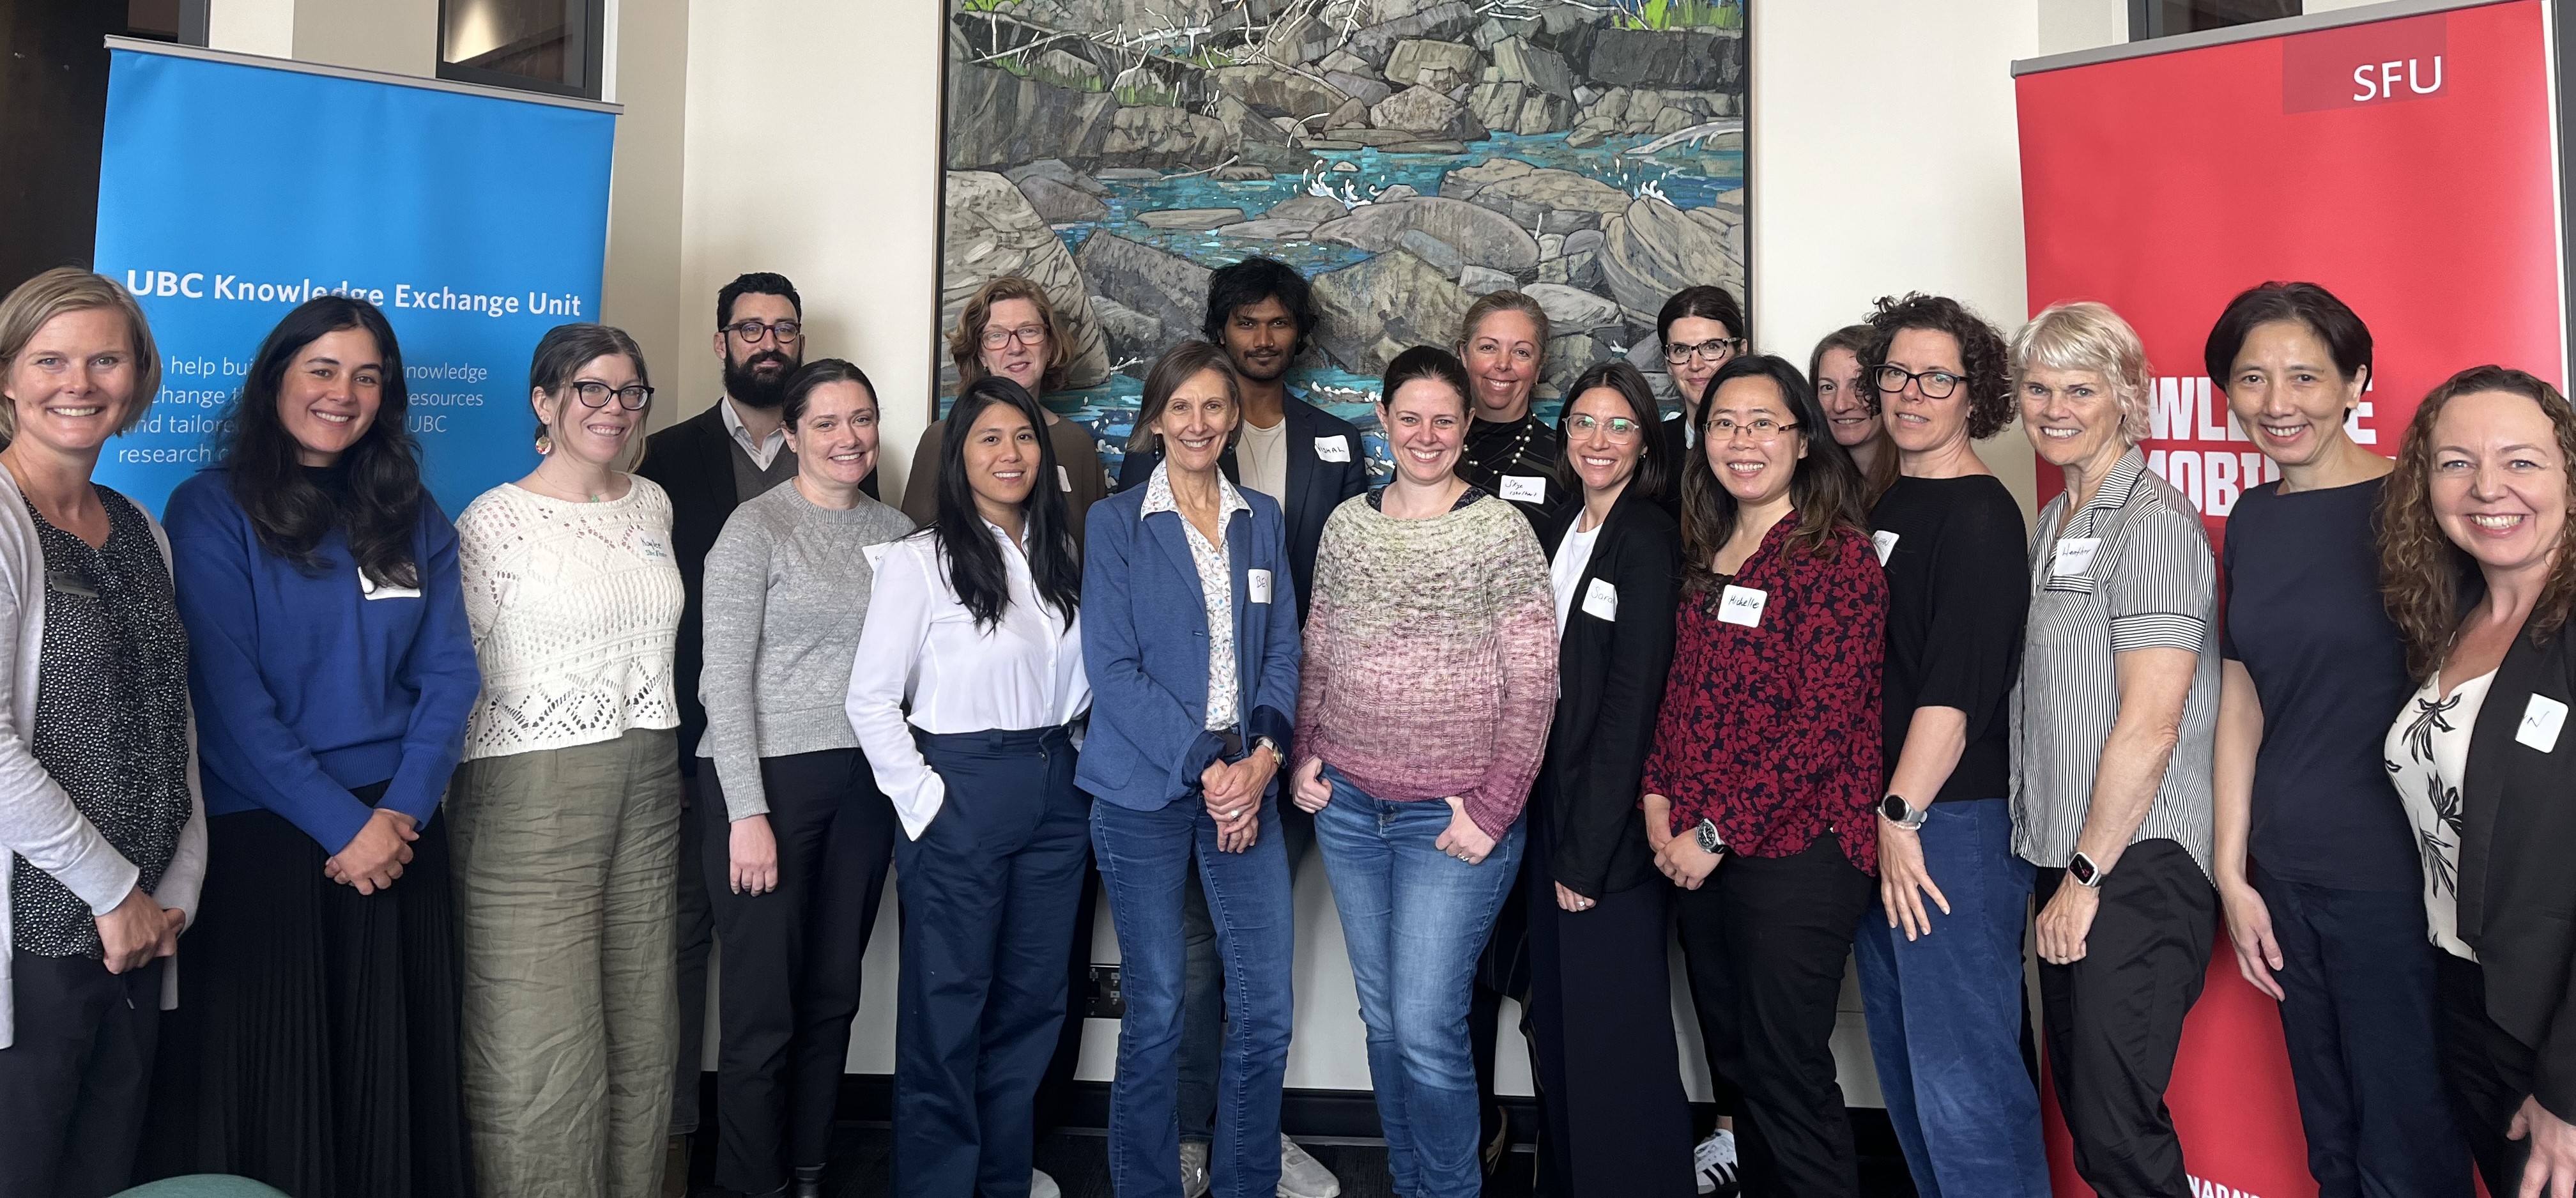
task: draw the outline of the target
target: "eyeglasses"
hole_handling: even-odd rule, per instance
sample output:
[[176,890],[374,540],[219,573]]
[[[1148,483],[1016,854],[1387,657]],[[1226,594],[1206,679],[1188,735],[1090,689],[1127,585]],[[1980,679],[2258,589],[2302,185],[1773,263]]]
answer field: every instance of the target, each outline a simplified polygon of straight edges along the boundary
[[648,405],[655,391],[652,387],[636,383],[622,388],[612,388],[603,383],[590,380],[580,380],[569,385],[574,395],[584,406],[594,409],[605,409],[613,396],[623,409],[630,411],[642,410]]
[[1917,386],[1921,395],[1929,399],[1943,399],[1953,395],[1963,380],[1958,375],[1937,369],[1911,374],[1899,366],[1888,364],[1878,368],[1874,376],[1875,386],[1884,395],[1894,395],[1901,392],[1910,381]]
[[1613,417],[1604,421],[1587,413],[1574,415],[1568,418],[1566,427],[1569,433],[1576,435],[1588,435],[1606,427],[1609,437],[1614,441],[1627,441],[1637,435],[1641,426],[1633,420],[1623,417]]
[[1741,425],[1729,417],[1719,416],[1712,419],[1707,426],[1708,436],[1716,441],[1731,441],[1739,431],[1748,432],[1752,440],[1758,443],[1766,443],[1776,440],[1782,433],[1800,428],[1797,423],[1782,423],[1767,417],[1757,417]]
[[987,328],[981,338],[983,348],[997,350],[1015,341],[1022,346],[1033,348],[1043,343],[1047,336],[1047,331],[1042,325],[1030,325],[1012,329]]
[[801,337],[801,322],[796,320],[782,320],[774,322],[765,322],[755,319],[745,319],[724,328],[747,345],[757,344],[772,333],[781,344],[797,340]]
[[1693,344],[1666,343],[1663,347],[1663,356],[1668,363],[1678,365],[1696,355],[1714,362],[1723,362],[1744,351],[1748,343],[1744,338],[1721,338]]

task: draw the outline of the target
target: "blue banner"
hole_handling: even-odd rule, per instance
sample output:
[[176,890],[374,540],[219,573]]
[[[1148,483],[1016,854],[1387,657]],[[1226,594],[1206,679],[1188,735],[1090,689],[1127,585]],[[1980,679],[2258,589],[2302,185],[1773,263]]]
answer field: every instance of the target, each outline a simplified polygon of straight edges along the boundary
[[410,414],[434,497],[451,517],[486,488],[524,475],[536,461],[526,375],[532,349],[551,326],[597,319],[605,246],[614,115],[565,105],[121,49],[113,51],[98,205],[95,268],[139,296],[165,364],[161,393],[142,426],[105,447],[96,477],[158,512],[176,484],[211,461],[214,429],[237,394],[262,338],[295,305],[327,292],[363,297],[383,309],[401,342]]

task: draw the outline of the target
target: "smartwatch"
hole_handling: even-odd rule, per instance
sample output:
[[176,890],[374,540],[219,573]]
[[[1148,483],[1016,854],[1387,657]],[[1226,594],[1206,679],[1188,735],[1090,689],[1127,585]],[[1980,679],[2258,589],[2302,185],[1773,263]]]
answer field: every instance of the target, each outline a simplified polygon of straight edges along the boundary
[[2080,850],[2071,855],[2066,871],[2067,877],[2083,887],[2094,889],[2099,889],[2104,874],[2094,860]]
[[1918,831],[1928,819],[1929,807],[1913,807],[1903,796],[1890,792],[1882,800],[1879,806],[1879,814],[1889,822],[1908,831]]
[[1725,847],[1717,827],[1712,820],[1702,819],[1694,830],[1698,845],[1705,852],[1712,854],[1721,853]]

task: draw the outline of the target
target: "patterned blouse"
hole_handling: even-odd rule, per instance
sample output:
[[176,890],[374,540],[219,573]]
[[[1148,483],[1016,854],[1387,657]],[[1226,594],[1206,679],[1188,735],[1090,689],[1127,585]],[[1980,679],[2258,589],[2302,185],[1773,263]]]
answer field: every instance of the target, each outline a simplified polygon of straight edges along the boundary
[[1167,461],[1154,466],[1141,510],[1144,516],[1166,511],[1179,515],[1202,589],[1209,643],[1209,674],[1205,729],[1222,732],[1235,728],[1240,718],[1239,678],[1237,670],[1229,552],[1225,539],[1235,512],[1249,513],[1249,505],[1230,481],[1219,475],[1218,539],[1212,544],[1179,509],[1168,479]]
[[1852,865],[1876,873],[1875,805],[1882,792],[1880,709],[1887,588],[1870,539],[1858,530],[1840,529],[1820,555],[1789,546],[1798,519],[1794,511],[1773,527],[1730,580],[1684,597],[1678,619],[1676,650],[1642,784],[1644,791],[1671,797],[1676,833],[1711,819],[1730,852],[1764,858],[1796,855],[1822,834],[1833,833]]
[[2416,835],[2422,866],[2424,899],[2432,943],[2447,953],[2474,962],[2477,954],[2457,935],[2457,890],[2464,817],[2461,796],[2467,756],[2477,717],[2497,673],[2491,671],[2460,683],[2444,698],[2438,673],[2415,692],[2398,714],[2383,744],[2383,761]]
[[[29,503],[43,550],[47,580],[37,704],[30,732],[30,752],[110,844],[139,869],[138,888],[149,894],[159,887],[194,807],[188,784],[187,638],[175,606],[172,580],[161,550],[139,508],[108,487],[95,487],[112,529],[106,543],[96,548],[50,523]],[[99,957],[103,951],[90,908],[54,877],[19,857],[10,876],[14,950],[47,957]]]

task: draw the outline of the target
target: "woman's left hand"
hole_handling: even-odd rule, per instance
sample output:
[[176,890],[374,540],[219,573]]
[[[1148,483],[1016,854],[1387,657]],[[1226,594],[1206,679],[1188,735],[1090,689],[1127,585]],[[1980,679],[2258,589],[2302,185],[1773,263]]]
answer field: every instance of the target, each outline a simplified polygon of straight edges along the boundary
[[1595,900],[1584,897],[1572,891],[1561,883],[1555,883],[1554,887],[1556,900],[1561,910],[1571,913],[1580,912],[1591,909],[1596,905]]
[[2508,1139],[2530,1139],[2530,1156],[2523,1170],[2518,1198],[2569,1198],[2576,1193],[2576,1126],[2562,1120],[2538,1102],[2536,1096],[2527,1096],[2508,1128]]
[[2036,948],[2041,958],[2051,964],[2070,965],[2086,956],[2086,940],[2100,902],[2100,890],[2078,884],[2070,877],[2062,882],[2035,922]]
[[1722,860],[1723,853],[1710,853],[1700,847],[1697,835],[1677,834],[1670,839],[1656,855],[1656,866],[1676,885],[1688,890],[1698,890]]
[[1446,854],[1472,865],[1481,864],[1496,846],[1496,839],[1486,834],[1468,815],[1463,800],[1455,796],[1445,799],[1453,814],[1448,827],[1435,842],[1435,847]]

